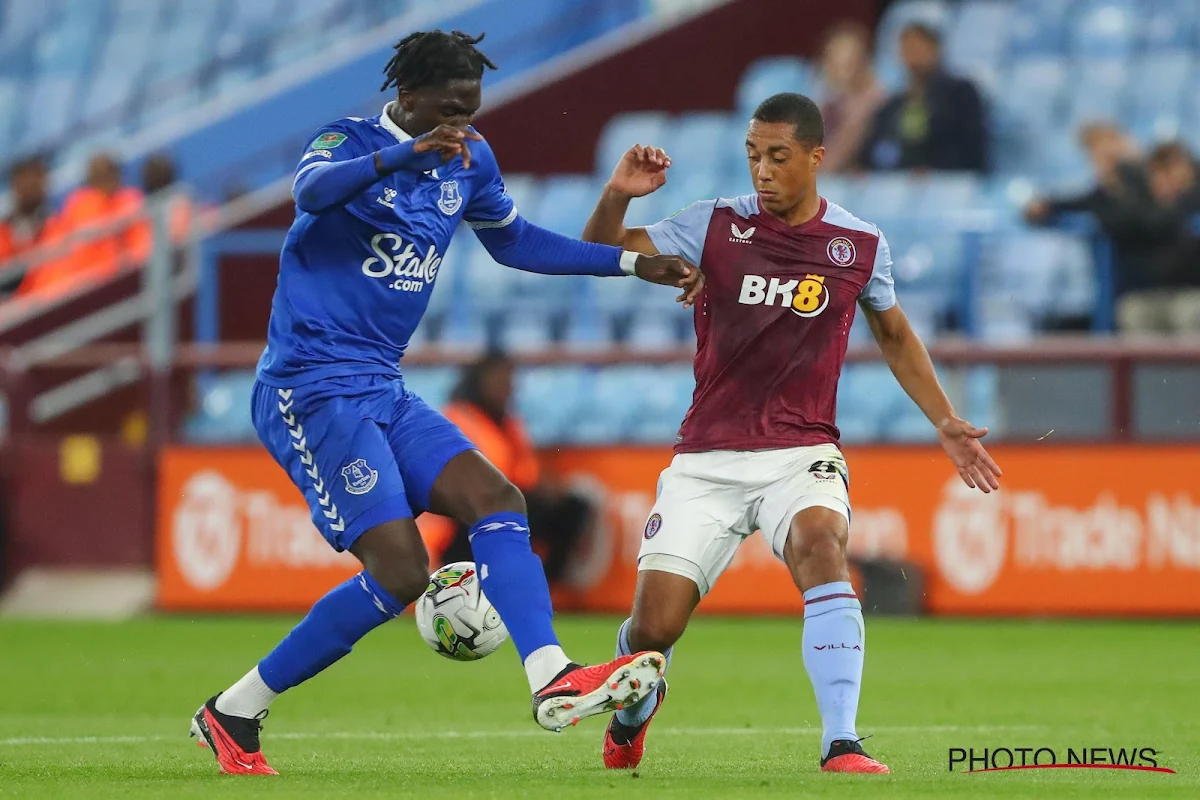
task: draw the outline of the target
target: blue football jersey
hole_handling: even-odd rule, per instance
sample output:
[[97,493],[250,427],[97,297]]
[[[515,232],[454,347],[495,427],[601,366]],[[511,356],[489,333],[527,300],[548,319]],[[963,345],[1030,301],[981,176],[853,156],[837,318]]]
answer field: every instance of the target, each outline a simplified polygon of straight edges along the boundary
[[[299,210],[283,245],[266,346],[256,370],[260,381],[281,388],[327,378],[359,374],[400,375],[399,361],[426,309],[451,238],[461,220],[474,227],[502,227],[516,220],[517,212],[505,190],[493,152],[485,141],[471,141],[472,164],[464,170],[461,157],[424,173],[402,171],[384,177],[344,205],[314,215]],[[412,138],[391,120],[386,106],[382,115],[368,119],[346,118],[319,129],[296,168],[296,177],[318,165],[365,156]]]

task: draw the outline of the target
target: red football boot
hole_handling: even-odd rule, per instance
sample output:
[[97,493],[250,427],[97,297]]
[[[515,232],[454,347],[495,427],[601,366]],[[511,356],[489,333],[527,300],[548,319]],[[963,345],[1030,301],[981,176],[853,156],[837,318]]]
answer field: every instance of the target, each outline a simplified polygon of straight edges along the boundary
[[646,732],[651,722],[662,706],[667,690],[667,682],[663,679],[657,688],[658,696],[657,704],[645,722],[636,728],[631,728],[620,723],[614,713],[606,733],[602,752],[604,765],[608,769],[636,769],[644,756]]
[[250,719],[223,714],[216,709],[216,695],[201,707],[192,719],[190,735],[198,738],[200,747],[206,746],[211,749],[222,771],[228,774],[247,775],[277,775],[277,771],[270,767],[261,751],[259,735],[266,712],[259,718]]
[[887,774],[891,772],[888,767],[872,758],[864,752],[859,742],[854,740],[836,740],[831,743],[828,755],[821,762],[821,770],[827,772],[870,774]]
[[560,732],[564,727],[576,725],[581,719],[601,713],[609,713],[637,702],[661,682],[666,666],[666,658],[660,653],[649,650],[632,655],[622,656],[605,664],[589,667],[571,664],[544,688],[533,696],[533,713],[538,724],[549,731]]

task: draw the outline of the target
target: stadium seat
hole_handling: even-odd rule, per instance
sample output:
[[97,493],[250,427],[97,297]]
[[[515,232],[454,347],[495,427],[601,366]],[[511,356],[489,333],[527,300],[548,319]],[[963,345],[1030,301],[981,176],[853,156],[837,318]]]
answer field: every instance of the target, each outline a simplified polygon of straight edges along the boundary
[[35,81],[30,90],[27,109],[36,109],[36,113],[27,113],[27,125],[21,141],[24,147],[28,147],[40,140],[57,139],[65,135],[68,127],[74,118],[74,104],[78,87],[77,83],[73,78],[44,75]]
[[1009,52],[1012,57],[1056,57],[1065,54],[1067,46],[1067,29],[1069,16],[1076,0],[1018,0],[1012,11],[1012,18],[1009,30]]
[[517,355],[540,353],[550,348],[553,341],[550,316],[545,313],[531,313],[532,309],[528,307],[520,312],[504,316],[500,325],[497,343],[503,351]]
[[1196,75],[1192,53],[1177,50],[1143,55],[1132,64],[1130,101],[1134,131],[1141,139],[1151,141],[1172,138],[1179,132],[1185,115],[1187,95]]
[[635,384],[638,400],[638,412],[629,424],[628,435],[632,441],[647,444],[674,444],[679,428],[691,404],[695,383],[690,366],[677,365],[664,368],[641,368],[640,377]]
[[582,353],[593,352],[608,349],[613,343],[613,328],[611,316],[601,312],[591,305],[584,306],[572,308],[567,314],[562,343],[563,347],[571,352]]
[[996,438],[1003,433],[1002,428],[1001,411],[999,395],[999,369],[992,365],[967,367],[964,384],[965,412],[974,426],[989,428],[991,438]]
[[822,196],[834,203],[848,209],[857,209],[859,182],[838,175],[820,176],[818,185]]
[[525,174],[515,173],[510,175],[504,175],[503,179],[506,191],[512,199],[520,214],[526,215],[529,210],[536,208],[542,183],[537,177]]
[[1197,48],[1197,25],[1200,21],[1200,15],[1193,0],[1143,0],[1137,4],[1137,13],[1141,20],[1139,27],[1141,51],[1147,54],[1154,54],[1173,51],[1188,51]]
[[562,175],[549,178],[543,183],[541,196],[536,205],[536,212],[530,213],[530,219],[538,224],[560,233],[575,237],[579,236],[599,197],[600,184],[590,176]]
[[403,369],[405,387],[418,396],[435,409],[442,409],[449,401],[451,392],[459,378],[460,370],[454,367],[442,366],[424,366]]
[[568,427],[573,426],[579,416],[579,409],[590,379],[584,369],[572,366],[546,366],[542,367],[528,367],[518,370],[516,384],[516,407],[535,443],[539,445],[554,444],[565,440]]
[[251,400],[255,376],[252,371],[242,372],[220,373],[202,385],[199,409],[184,422],[184,436],[191,441],[201,443],[252,441],[257,439],[251,418]]
[[908,175],[899,173],[878,173],[867,177],[860,185],[860,193],[856,200],[856,208],[851,211],[864,219],[875,221],[880,218],[896,217],[913,209],[915,197],[915,184]]
[[615,116],[605,125],[597,145],[595,167],[598,176],[607,177],[625,152],[635,144],[655,144],[666,148],[671,144],[669,116],[662,112],[653,111],[625,113]]
[[877,50],[885,58],[891,57],[898,48],[898,37],[904,27],[912,23],[922,23],[944,33],[949,32],[951,26],[952,12],[950,5],[942,0],[902,0],[888,6],[881,17],[876,34]]
[[1011,4],[997,0],[970,0],[963,4],[954,18],[945,42],[945,56],[948,67],[955,72],[977,79],[988,73],[998,71],[1007,51],[1009,27],[1013,17]]
[[734,164],[741,166],[744,162],[746,152],[744,144],[745,122],[730,114],[719,112],[695,112],[681,115],[674,121],[675,131],[668,151],[672,159],[669,175],[671,180],[677,180],[701,173],[716,174],[723,177],[727,172],[731,172]]
[[1057,125],[1062,118],[1063,103],[1067,82],[1067,71],[1064,61],[1056,58],[1037,57],[1020,59],[1014,62],[999,101],[999,113],[1008,116],[1019,126],[1029,142],[1033,141],[1045,131]]
[[750,65],[742,75],[736,91],[735,105],[738,116],[741,120],[748,120],[761,102],[772,95],[783,92],[794,92],[809,95],[813,94],[816,86],[814,68],[806,60],[796,57],[779,56],[761,59]]
[[1081,7],[1072,14],[1073,32],[1071,43],[1071,53],[1078,59],[1112,59],[1125,58],[1133,51],[1139,37],[1137,26],[1139,15],[1136,5],[1128,0],[1085,0]]
[[1125,119],[1126,97],[1126,87],[1129,80],[1129,71],[1124,61],[1107,59],[1103,60],[1086,60],[1077,62],[1071,84],[1070,106],[1068,118],[1073,128],[1094,121],[1119,121]]
[[660,352],[674,349],[680,346],[680,327],[674,315],[642,312],[634,314],[627,330],[625,344],[632,351],[644,353]]

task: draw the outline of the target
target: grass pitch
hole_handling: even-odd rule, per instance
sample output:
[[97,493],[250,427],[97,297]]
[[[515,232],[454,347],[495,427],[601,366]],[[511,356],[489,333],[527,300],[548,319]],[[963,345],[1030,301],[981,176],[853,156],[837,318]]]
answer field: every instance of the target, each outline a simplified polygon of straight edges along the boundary
[[[187,740],[188,719],[202,701],[237,678],[288,630],[294,619],[161,617],[120,624],[0,622],[0,797],[115,798],[631,797],[1055,797],[1199,797],[1200,788],[1200,623],[903,621],[869,618],[866,674],[858,728],[870,752],[892,766],[892,776],[825,775],[817,770],[819,719],[801,660],[799,620],[697,619],[676,652],[670,697],[649,736],[647,757],[637,775],[606,773],[598,757],[604,720],[596,717],[557,737],[532,723],[525,683],[510,645],[479,663],[451,663],[423,646],[409,617],[374,632],[347,659],[275,703],[264,733],[265,749],[280,778],[220,776],[210,755]],[[948,747],[1053,747],[1062,759],[1067,747],[1153,747],[1175,775],[1084,769],[966,774],[947,772]],[[594,663],[609,656],[618,619],[597,617],[561,618],[559,628],[569,652]]]

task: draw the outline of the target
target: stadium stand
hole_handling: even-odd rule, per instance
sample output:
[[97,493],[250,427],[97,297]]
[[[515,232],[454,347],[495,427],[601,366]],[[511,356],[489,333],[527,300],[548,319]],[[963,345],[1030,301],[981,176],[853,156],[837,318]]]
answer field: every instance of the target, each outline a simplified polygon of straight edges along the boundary
[[[1091,316],[1100,329],[1109,324],[1102,250],[1078,232],[1029,228],[1019,212],[1033,192],[1085,187],[1089,166],[1075,141],[1078,125],[1099,118],[1120,118],[1145,145],[1178,134],[1199,146],[1200,93],[1192,89],[1200,50],[1200,4],[1186,0],[909,0],[888,5],[876,32],[875,69],[890,88],[903,82],[895,40],[905,24],[920,20],[943,32],[948,67],[977,82],[988,103],[992,145],[991,169],[985,177],[953,174],[831,176],[822,183],[826,197],[881,225],[891,243],[901,300],[923,336],[959,335],[1001,342],[1024,342],[1054,319]],[[236,14],[220,13],[220,3],[159,3],[148,0],[45,0],[37,4],[9,1],[0,20],[5,68],[0,84],[0,137],[27,147],[56,139],[80,118],[103,118],[115,109],[136,109],[128,124],[145,125],[189,100],[223,92],[301,58],[305,37],[329,24],[361,27],[431,0],[236,3]],[[441,345],[475,351],[492,342],[522,354],[555,346],[582,353],[616,343],[643,353],[688,346],[690,322],[672,303],[670,293],[618,281],[570,281],[511,272],[497,267],[473,238],[463,234],[447,256],[442,286],[411,352]],[[802,57],[771,56],[744,70],[732,110],[677,114],[642,110],[613,117],[600,137],[591,175],[508,176],[509,189],[527,218],[563,233],[578,234],[605,178],[622,151],[635,142],[660,144],[675,158],[670,181],[662,191],[632,204],[630,222],[643,225],[668,215],[695,199],[750,191],[739,135],[756,101],[778,90],[821,94],[820,70]],[[660,369],[544,366],[523,371],[518,401],[537,442],[619,440],[669,442],[692,390],[685,366]],[[910,440],[928,435],[893,381],[875,365],[850,366],[840,414],[847,440]],[[250,438],[247,375],[230,373],[209,383],[187,435],[202,441]],[[962,383],[972,414],[1003,427],[995,415],[995,375],[974,367]],[[436,403],[448,382],[444,367],[413,367],[409,379]],[[632,420],[610,397],[641,396],[648,411]],[[854,344],[867,341],[861,323],[851,332]],[[153,49],[129,46],[138,40],[154,40]],[[567,424],[582,415],[587,425]]]

